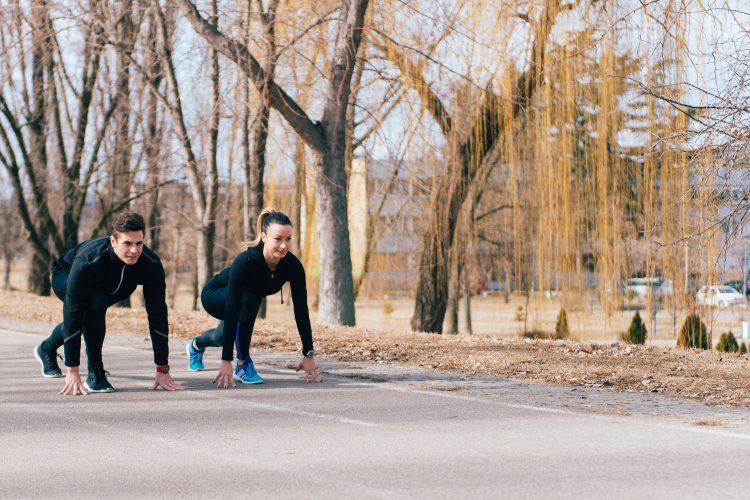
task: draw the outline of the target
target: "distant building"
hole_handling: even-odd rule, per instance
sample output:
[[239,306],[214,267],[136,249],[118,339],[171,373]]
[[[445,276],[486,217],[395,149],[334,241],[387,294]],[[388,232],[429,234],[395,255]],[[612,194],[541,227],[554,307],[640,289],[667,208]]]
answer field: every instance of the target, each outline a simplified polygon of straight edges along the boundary
[[436,170],[434,164],[427,162],[374,160],[370,158],[354,158],[350,180],[349,219],[353,272],[356,279],[363,271],[367,245],[369,224],[373,222],[371,247],[367,272],[361,292],[367,295],[380,295],[386,293],[410,293],[416,288],[419,260],[421,256],[424,227],[429,217],[430,203],[430,186],[435,181]]

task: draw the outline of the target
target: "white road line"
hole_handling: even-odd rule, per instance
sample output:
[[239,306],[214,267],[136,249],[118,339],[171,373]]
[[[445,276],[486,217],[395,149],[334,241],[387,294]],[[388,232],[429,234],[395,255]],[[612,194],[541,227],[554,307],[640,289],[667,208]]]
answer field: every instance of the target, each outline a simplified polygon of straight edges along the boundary
[[354,419],[328,414],[298,410],[280,406],[227,396],[223,394],[215,394],[203,391],[199,392],[190,390],[189,394],[193,396],[197,396],[234,402],[250,406],[257,409],[283,413],[305,417],[316,418],[340,423],[370,427],[380,427],[381,424],[364,420]]
[[[380,383],[356,382],[347,385],[358,385],[371,387],[379,389],[405,393],[409,393],[478,403],[488,405],[495,405],[509,408],[527,410],[542,413],[548,413],[614,421],[627,422],[628,419],[618,416],[593,414],[582,411],[575,411],[512,403],[507,403],[495,400],[484,399],[476,397],[451,394],[392,385],[387,385]],[[700,434],[705,434],[738,439],[750,440],[750,434],[734,432],[724,430],[690,426],[686,424],[681,425],[657,422],[640,418],[640,421],[645,425],[672,430],[683,431]],[[328,375],[327,378],[345,380],[344,378]]]

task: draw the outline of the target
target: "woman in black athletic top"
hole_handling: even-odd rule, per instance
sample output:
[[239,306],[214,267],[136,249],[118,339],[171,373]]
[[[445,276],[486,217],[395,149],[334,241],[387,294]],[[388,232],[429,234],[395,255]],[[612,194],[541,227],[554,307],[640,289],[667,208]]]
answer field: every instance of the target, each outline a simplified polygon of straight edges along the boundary
[[[244,383],[263,383],[263,379],[257,373],[249,353],[253,327],[262,299],[281,290],[283,283],[290,282],[296,323],[302,344],[303,357],[298,368],[304,370],[308,383],[311,377],[319,383],[320,379],[315,365],[311,325],[308,312],[305,272],[300,260],[289,251],[292,234],[292,223],[286,215],[267,207],[259,214],[257,238],[249,244],[249,248],[234,259],[231,266],[215,276],[206,283],[201,294],[202,306],[212,316],[221,320],[218,326],[191,340],[186,347],[189,360],[189,370],[196,371],[204,369],[202,357],[206,347],[223,347],[219,373],[214,380],[218,387],[236,386],[234,380]],[[231,364],[235,345],[238,361],[233,371]]]

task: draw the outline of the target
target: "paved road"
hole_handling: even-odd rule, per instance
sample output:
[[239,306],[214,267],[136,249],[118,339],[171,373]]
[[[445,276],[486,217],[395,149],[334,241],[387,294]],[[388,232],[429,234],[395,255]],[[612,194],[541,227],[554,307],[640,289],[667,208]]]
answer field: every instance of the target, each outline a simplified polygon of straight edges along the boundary
[[[210,370],[202,373],[187,372],[181,343],[173,343],[171,361],[176,377],[192,389],[176,394],[147,390],[152,378],[150,345],[142,336],[110,335],[105,343],[105,363],[117,392],[73,398],[56,395],[63,379],[43,379],[31,351],[41,339],[41,328],[33,332],[10,331],[0,325],[0,498],[162,498],[166,497],[355,498],[748,498],[746,466],[750,461],[750,412],[735,411],[732,425],[718,428],[692,425],[688,419],[640,415],[610,415],[565,408],[522,391],[554,396],[560,388],[507,386],[503,398],[459,383],[449,376],[438,376],[417,385],[399,375],[382,382],[394,368],[371,365],[346,365],[320,360],[326,379],[321,385],[307,385],[288,366],[292,358],[264,353],[255,354],[256,362],[267,384],[220,391],[211,386],[219,353],[207,360]],[[356,377],[330,373],[358,373]]]

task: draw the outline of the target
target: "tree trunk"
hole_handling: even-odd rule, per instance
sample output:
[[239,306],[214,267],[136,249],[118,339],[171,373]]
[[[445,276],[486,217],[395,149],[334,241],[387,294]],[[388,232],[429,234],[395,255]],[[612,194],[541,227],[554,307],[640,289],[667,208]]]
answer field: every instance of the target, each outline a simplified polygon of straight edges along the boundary
[[464,299],[465,304],[464,307],[464,326],[465,330],[468,335],[473,335],[473,331],[471,313],[471,290],[470,286],[469,273],[465,266],[464,266],[462,270],[463,281]]
[[456,258],[452,258],[449,273],[449,280],[448,295],[446,307],[446,312],[442,328],[442,333],[448,335],[457,335],[459,331],[458,321],[459,313],[460,291],[460,273],[461,267]]
[[6,291],[10,290],[10,277],[12,262],[12,257],[8,255],[4,256],[5,265],[3,275],[3,289]]
[[343,144],[339,155],[334,152],[317,158],[318,178],[316,184],[317,211],[316,215],[318,232],[321,236],[319,240],[321,273],[319,286],[320,300],[318,314],[319,322],[326,324],[347,325],[355,325],[354,296],[347,215],[346,178],[344,167]]
[[31,261],[31,267],[28,279],[28,291],[35,294],[43,296],[49,296],[51,291],[50,272],[50,262],[36,253],[33,253]]
[[436,333],[440,333],[446,309],[448,296],[448,274],[445,264],[449,262],[449,252],[452,229],[448,229],[442,220],[446,214],[433,204],[430,227],[425,235],[423,250],[420,260],[419,272],[415,303],[415,308],[411,323],[412,330]]
[[[116,91],[117,101],[114,116],[115,135],[114,152],[109,168],[109,198],[105,208],[110,212],[113,207],[129,197],[131,186],[131,153],[132,143],[130,131],[131,104],[130,99],[130,60],[135,34],[133,23],[132,2],[127,0],[116,0],[114,7],[117,17]],[[108,214],[106,226],[109,231],[109,221],[114,214]]]
[[[49,69],[53,51],[48,29],[48,7],[45,0],[33,0],[32,6],[34,29],[32,33],[32,105],[31,114],[28,119],[29,141],[31,148],[29,169],[40,181],[35,188],[35,198],[39,200],[46,199],[47,193],[47,147],[46,142],[48,129],[47,122],[47,81],[54,76],[45,73]],[[49,250],[46,255],[35,248],[32,256],[30,273],[28,279],[28,288],[30,292],[44,296],[50,295],[49,269],[51,256]],[[39,240],[48,249],[50,230],[42,221],[50,217],[47,204],[37,205],[38,212],[36,216],[43,226],[38,232]],[[22,198],[22,193],[18,193],[18,199]]]
[[[161,230],[160,226],[161,206],[159,197],[160,173],[160,158],[162,127],[159,122],[158,107],[158,99],[153,90],[145,90],[148,92],[146,106],[146,122],[144,134],[144,147],[146,159],[146,169],[147,173],[146,188],[149,193],[147,201],[147,222],[149,234],[148,242],[151,249],[158,254],[161,246],[160,241]],[[159,88],[162,78],[158,53],[156,24],[151,12],[152,21],[148,23],[149,28],[146,45],[147,57],[145,78],[149,79],[151,88]]]

